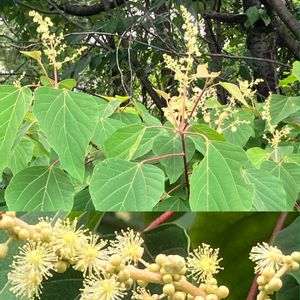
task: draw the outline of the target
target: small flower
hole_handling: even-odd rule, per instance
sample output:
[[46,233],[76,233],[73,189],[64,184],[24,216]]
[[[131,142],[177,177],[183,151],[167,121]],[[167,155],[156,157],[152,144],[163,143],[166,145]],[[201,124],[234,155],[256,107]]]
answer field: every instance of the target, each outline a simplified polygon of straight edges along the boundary
[[73,259],[77,249],[81,244],[85,242],[87,237],[83,234],[87,231],[80,228],[76,229],[77,223],[77,219],[71,221],[68,219],[63,220],[59,219],[55,224],[53,228],[51,245],[59,257],[63,260]]
[[213,275],[219,272],[219,270],[224,268],[219,266],[219,262],[223,259],[218,257],[219,249],[213,249],[208,245],[202,242],[202,246],[200,246],[191,253],[187,259],[187,268],[190,272],[194,279],[199,283],[201,281],[206,281],[213,277]]
[[52,276],[50,271],[55,269],[55,265],[58,259],[56,255],[53,252],[53,250],[48,244],[40,242],[28,241],[20,250],[20,254],[14,257],[14,260],[11,266],[12,267],[12,271],[8,273],[8,279],[12,286],[11,291],[17,295],[22,297],[27,296],[27,298],[32,299],[35,297],[39,297],[41,290],[41,284],[43,279],[46,279]]
[[108,260],[107,250],[102,249],[106,246],[107,242],[101,239],[98,243],[99,236],[92,234],[90,234],[86,241],[79,246],[74,257],[74,269],[78,270],[83,272],[83,276],[85,277],[87,272],[90,277],[94,273],[98,274],[104,270],[103,263]]
[[258,243],[257,246],[252,247],[249,258],[254,262],[256,263],[255,272],[256,273],[260,273],[265,269],[270,269],[276,271],[283,265],[283,260],[284,256],[281,251],[280,249],[279,249],[275,246],[271,246],[264,242],[262,244]]
[[30,241],[20,248],[20,254],[14,257],[13,266],[12,264],[13,269],[20,269],[24,267],[41,274],[45,278],[51,277],[52,275],[49,270],[53,270],[58,259],[53,250],[47,243],[38,242]]
[[87,278],[84,282],[84,287],[82,290],[82,292],[80,300],[119,300],[123,298],[125,294],[124,290],[121,288],[116,276],[113,276],[109,278],[99,278],[95,277]]
[[116,240],[112,241],[111,242],[111,246],[109,249],[112,254],[118,254],[122,256],[124,260],[124,262],[133,262],[135,265],[142,257],[144,252],[144,248],[142,246],[143,242],[144,242],[139,233],[134,232],[133,230],[128,228],[127,231],[121,231],[121,234],[116,233]]
[[22,269],[18,268],[20,269],[15,269],[8,274],[8,279],[12,286],[9,291],[13,292],[16,296],[23,298],[23,297],[27,297],[29,299],[33,299],[36,297],[40,299],[41,290],[42,286],[41,287],[42,279],[43,279],[40,273],[32,271],[32,270],[25,268]]

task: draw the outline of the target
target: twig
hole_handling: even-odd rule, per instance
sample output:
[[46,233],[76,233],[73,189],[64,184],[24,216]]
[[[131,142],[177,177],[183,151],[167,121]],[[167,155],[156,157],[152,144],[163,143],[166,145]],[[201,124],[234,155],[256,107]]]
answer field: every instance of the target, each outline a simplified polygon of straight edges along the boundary
[[160,201],[164,200],[166,197],[179,188],[182,184],[179,184],[177,185],[167,192],[166,192],[160,197]]
[[[219,54],[201,53],[202,56],[221,57],[231,59],[241,59],[245,60],[264,61],[269,62],[289,68],[292,66],[289,64],[283,63],[275,60],[262,58],[246,56],[227,54],[217,53]],[[172,50],[165,49],[151,44],[140,41],[135,39],[131,39],[133,42],[150,47],[151,48],[158,50],[162,52],[172,54],[177,56],[182,57],[186,56],[186,53],[182,53]],[[66,36],[75,35],[85,35],[92,34],[107,35],[116,36],[116,37],[129,39],[131,37],[124,36],[120,36],[120,35],[116,33],[100,32],[85,31],[81,32],[75,32],[68,34],[64,35]]]
[[162,214],[153,221],[146,227],[141,231],[144,232],[155,228],[165,222],[170,218],[173,216],[174,212],[171,211],[167,211]]
[[42,9],[41,9],[37,6],[33,6],[29,4],[21,2],[22,1],[16,0],[15,1],[16,3],[20,5],[36,11],[41,13],[48,14],[56,14],[58,13],[54,11],[50,11]]

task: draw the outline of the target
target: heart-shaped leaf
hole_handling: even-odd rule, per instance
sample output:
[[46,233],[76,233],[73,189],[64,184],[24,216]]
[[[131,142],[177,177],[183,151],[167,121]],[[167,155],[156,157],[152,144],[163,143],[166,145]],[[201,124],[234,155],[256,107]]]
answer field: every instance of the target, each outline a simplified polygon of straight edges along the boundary
[[215,141],[207,143],[207,150],[204,158],[199,165],[195,167],[190,180],[191,193],[190,198],[190,203],[191,209],[196,211],[200,210],[205,211],[216,211],[250,210],[254,194],[254,185],[246,183],[242,176],[241,170],[248,160],[245,151],[239,147],[228,143]]
[[155,166],[115,159],[108,159],[96,165],[91,181],[89,189],[96,210],[107,211],[117,211],[121,210],[132,211],[142,211],[151,210],[159,202],[160,198],[164,191],[164,182],[165,178],[162,170]]
[[81,93],[77,93],[65,90],[54,89],[47,87],[40,87],[35,92],[34,113],[38,120],[41,128],[45,133],[51,146],[58,155],[62,167],[70,173],[76,179],[83,181],[85,171],[84,162],[85,157],[89,141],[92,139],[97,123],[99,114],[98,110],[98,106],[94,98],[88,95]]
[[73,204],[73,199],[75,192],[74,188],[67,174],[59,169],[48,167],[37,166],[24,169],[15,175],[12,179],[5,193],[5,197],[7,205],[10,210],[19,211],[71,211]]
[[0,150],[0,175],[4,167],[6,166],[10,159],[11,153],[12,148],[18,132],[18,130],[22,122],[29,107],[32,98],[32,94],[29,88],[17,88],[13,86],[1,86],[0,89]]

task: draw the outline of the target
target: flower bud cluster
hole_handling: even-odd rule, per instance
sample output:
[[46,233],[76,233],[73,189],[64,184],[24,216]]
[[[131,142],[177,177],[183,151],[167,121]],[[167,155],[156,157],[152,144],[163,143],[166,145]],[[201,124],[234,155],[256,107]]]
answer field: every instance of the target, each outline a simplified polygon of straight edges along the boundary
[[17,218],[15,212],[6,212],[2,217],[0,221],[0,230],[6,230],[11,238],[7,241],[7,245],[11,240],[19,240],[24,241],[28,240],[49,242],[52,232],[52,228],[50,222],[46,220],[42,219],[37,224],[33,225],[29,225],[23,222]]
[[252,248],[250,255],[250,259],[256,263],[255,272],[260,275],[257,278],[257,282],[259,291],[260,291],[257,297],[257,300],[268,300],[272,299],[269,296],[280,290],[283,284],[281,278],[287,272],[299,270],[300,258],[300,252],[296,251],[292,252],[291,255],[285,255],[275,246],[271,246],[266,243],[262,243]]
[[[1,213],[0,229],[5,230],[10,237],[7,242],[0,245],[1,258],[5,257],[9,251],[8,243],[12,241],[18,241],[22,243],[18,255],[14,256],[11,266],[11,270],[8,274],[8,280],[11,286],[10,290],[18,297],[30,299],[40,298],[43,282],[52,277],[55,272],[64,274],[70,266],[83,274],[83,286],[81,293],[80,300],[100,299],[121,299],[132,289],[132,299],[154,300],[167,297],[171,300],[181,300],[190,299],[201,300],[200,295],[206,299],[206,292],[188,282],[185,276],[187,272],[186,260],[180,256],[159,254],[153,263],[149,263],[143,260],[144,249],[141,235],[128,228],[117,233],[115,240],[103,240],[97,235],[82,227],[78,227],[77,219],[73,220],[67,219],[61,220],[39,219],[38,224],[31,225],[21,220],[13,212]],[[162,293],[152,295],[145,288],[149,283],[162,284]],[[138,264],[145,266],[137,268]]]
[[[52,277],[55,272],[64,273],[71,267],[82,273],[83,279],[80,300],[101,299],[121,300],[127,294],[131,295],[131,299],[142,300],[155,300],[167,298],[169,300],[217,300],[226,298],[229,294],[228,287],[219,284],[214,277],[222,268],[218,265],[222,259],[218,257],[219,249],[214,249],[203,243],[191,252],[186,259],[178,255],[172,255],[158,254],[152,264],[143,260],[144,249],[142,236],[129,228],[117,233],[115,240],[103,240],[88,230],[77,226],[77,220],[66,219],[62,220],[39,219],[38,224],[30,225],[16,217],[15,213],[9,212],[0,214],[0,229],[5,230],[10,237],[7,242],[0,244],[0,258],[4,258],[9,252],[8,243],[14,241],[23,243],[18,255],[14,256],[8,276],[8,280],[11,286],[10,290],[18,297],[30,299],[40,298],[43,282]],[[289,255],[285,255],[277,247],[262,243],[252,248],[249,258],[256,263],[255,273],[259,273],[257,281],[259,288],[258,300],[268,300],[270,295],[279,290],[282,286],[281,278],[286,272],[298,270],[300,261],[300,252],[296,251]],[[149,283],[162,285],[161,293],[152,294],[146,288]],[[194,285],[188,281],[186,277],[192,277],[199,285]]]
[[280,129],[276,129],[277,125],[278,124],[272,124],[271,108],[271,104],[272,96],[271,93],[268,98],[265,101],[263,108],[262,114],[262,119],[266,121],[266,130],[270,132],[271,137],[266,134],[263,135],[263,138],[267,140],[270,144],[270,146],[274,149],[275,155],[275,161],[278,161],[278,152],[277,154],[279,143],[284,139],[282,138],[287,138],[290,133],[291,133],[291,129],[289,126],[285,126]]

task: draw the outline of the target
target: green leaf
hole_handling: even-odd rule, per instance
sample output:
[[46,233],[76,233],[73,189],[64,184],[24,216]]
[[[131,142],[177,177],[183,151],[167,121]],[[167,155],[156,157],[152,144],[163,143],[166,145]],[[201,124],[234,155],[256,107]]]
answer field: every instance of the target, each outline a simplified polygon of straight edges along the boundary
[[[181,139],[179,135],[175,135],[171,137],[169,136],[158,136],[155,140],[153,144],[153,151],[156,156],[161,156],[170,154],[181,153],[183,152],[182,147]],[[162,159],[159,159],[159,161],[165,168],[166,173],[169,179],[170,184],[175,183],[182,174],[184,170],[183,157],[181,156],[174,156]],[[186,158],[188,162],[192,158],[195,151],[195,147],[193,141],[188,137],[185,138],[186,148]]]
[[35,91],[34,113],[38,120],[41,128],[45,133],[51,146],[58,155],[62,167],[70,173],[76,179],[83,181],[85,170],[84,161],[89,142],[93,136],[98,120],[98,106],[93,97],[82,93],[76,93],[65,90],[59,90],[46,87],[42,87]]
[[187,200],[183,200],[179,198],[175,197],[170,197],[161,201],[154,207],[153,211],[157,211],[162,212],[169,211],[186,212],[190,211],[189,205]]
[[259,170],[254,168],[249,168],[244,171],[243,174],[246,182],[255,186],[255,190],[252,210],[259,211],[282,211],[286,210],[286,194],[282,184],[279,178],[272,175],[267,171],[263,170]]
[[115,95],[115,98],[121,102],[122,103],[130,99],[130,96],[125,96]]
[[38,61],[42,60],[41,59],[42,52],[40,51],[21,51],[19,52],[26,56],[34,59]]
[[151,230],[143,232],[144,239],[144,243],[146,251],[149,254],[153,261],[158,254],[162,254],[169,255],[176,254],[185,257],[188,255],[190,242],[185,230],[181,227],[175,224],[163,224]]
[[288,275],[284,275],[282,278],[283,285],[281,289],[276,293],[276,300],[299,300],[300,298],[300,286],[297,282],[292,276]]
[[111,118],[118,120],[128,125],[132,125],[134,124],[141,123],[141,120],[139,116],[131,113],[121,112],[116,112],[112,114]]
[[[247,111],[240,111],[236,113],[235,113],[232,117],[224,121],[223,126],[221,127],[226,128],[223,132],[223,134],[227,141],[233,144],[243,147],[247,142],[251,136],[254,136],[254,126],[253,122],[254,120],[254,116],[251,112]],[[235,126],[237,131],[233,132],[232,131],[230,125],[231,124],[239,121],[241,122],[240,124]],[[247,122],[248,123],[243,123],[243,122]]]
[[99,108],[99,117],[100,119],[105,118],[107,118],[111,116],[120,105],[121,104],[120,101],[116,100],[114,100],[105,104],[100,103]]
[[246,14],[248,18],[245,25],[249,25],[245,27],[252,27],[254,24],[259,18],[260,17],[258,9],[255,5],[254,5],[250,7],[246,10]]
[[100,118],[95,131],[92,141],[95,143],[103,149],[104,145],[104,142],[116,131],[120,128],[121,128],[127,125],[117,120],[108,118]]
[[270,108],[271,120],[272,118],[271,123],[273,124],[277,124],[292,114],[300,110],[300,96],[296,97],[292,97],[281,95],[273,94],[271,100]]
[[133,211],[142,211],[151,210],[155,204],[159,202],[160,198],[164,191],[164,181],[165,179],[163,171],[155,166],[132,162],[114,159],[109,159],[97,164],[94,170],[89,189],[96,210],[107,211],[116,211],[120,210]]
[[136,159],[148,153],[152,149],[153,141],[157,135],[161,134],[160,130],[156,128],[148,128],[141,124],[137,124],[121,128],[114,132],[104,143],[104,151],[105,155],[109,158],[117,158],[121,159],[128,160]]
[[153,116],[149,113],[144,105],[138,101],[134,101],[136,109],[143,120],[147,125],[156,126],[160,126],[162,125],[160,121],[155,117]]
[[74,204],[72,210],[73,211],[95,211],[94,205],[93,205],[91,197],[88,189],[87,188],[80,191],[75,195],[74,200]]
[[207,125],[203,124],[193,124],[191,128],[196,132],[197,132],[204,135],[210,140],[214,140],[225,141],[225,140],[224,136],[219,133],[218,132]]
[[[210,140],[214,140],[225,141],[225,137],[213,129],[208,126],[204,124],[196,124],[192,126],[192,130],[194,130],[196,132],[203,134]],[[200,136],[194,135],[190,135],[190,137],[193,141],[197,151],[199,151],[201,154],[205,155],[206,149],[206,143],[204,139]]]
[[296,77],[298,80],[299,82],[300,80],[300,61],[296,61],[293,63],[292,74],[292,75]]
[[270,153],[270,157],[275,161],[278,161],[285,160],[285,159],[288,155],[292,154],[294,150],[294,146],[291,144],[281,145],[280,144],[276,150],[273,149],[269,143],[266,148],[264,149]]
[[239,88],[239,87],[234,84],[226,82],[220,82],[219,85],[220,85],[228,91],[234,98],[238,100],[247,107],[249,107],[249,106]]
[[296,76],[292,75],[289,75],[289,76],[281,80],[279,80],[279,87],[282,87],[288,85],[297,81],[298,80]]
[[65,79],[60,82],[59,83],[59,88],[61,89],[65,88],[69,90],[71,90],[76,86],[77,82],[76,80],[72,78],[67,78],[69,79]]
[[19,172],[13,177],[5,193],[5,198],[9,209],[15,211],[71,211],[73,204],[73,199],[75,192],[74,188],[67,174],[59,169],[55,168],[43,167],[38,166],[36,167],[30,167]]
[[10,160],[7,166],[12,170],[13,174],[14,174],[27,167],[32,158],[34,145],[31,139],[30,139],[26,137],[22,137],[17,145],[13,148]]
[[246,152],[248,158],[256,168],[258,168],[260,167],[261,163],[268,159],[270,154],[265,150],[261,148],[258,147],[255,147],[248,149]]
[[55,271],[53,276],[47,280],[43,281],[43,288],[42,292],[43,292],[41,299],[43,300],[64,299],[68,300],[75,299],[79,299],[80,292],[79,289],[82,288],[82,283],[83,279],[82,272],[76,271],[72,268],[68,268],[66,272],[61,274],[56,272]]
[[281,181],[286,193],[286,199],[285,197],[286,205],[286,210],[293,210],[294,205],[298,195],[298,188],[297,184],[294,179],[285,168],[284,164],[276,164],[275,162],[269,161],[264,161],[261,166],[261,170],[266,170],[270,172],[273,175],[279,178]]
[[267,26],[269,25],[271,20],[265,9],[258,9],[259,15],[260,17],[263,21],[266,27]]
[[298,192],[300,192],[300,169],[298,165],[296,164],[288,163],[284,163],[286,164],[283,164],[284,169],[288,172],[291,177],[292,175],[292,177],[296,183],[297,184]]
[[242,176],[241,170],[248,161],[245,151],[238,146],[223,142],[212,141],[208,143],[205,157],[194,169],[190,179],[190,185],[191,191],[190,200],[190,204],[192,211],[214,211],[250,210],[254,194],[254,186],[246,183]]
[[300,153],[294,153],[286,156],[284,161],[288,163],[295,163],[299,168],[300,166]]
[[54,80],[43,75],[41,76],[40,77],[40,81],[43,86],[54,86],[55,82]]
[[32,96],[30,89],[26,88],[17,88],[13,86],[1,86],[0,89],[0,150],[0,174],[9,161],[10,159],[12,147],[17,136],[18,130],[21,125],[27,111],[31,102]]

